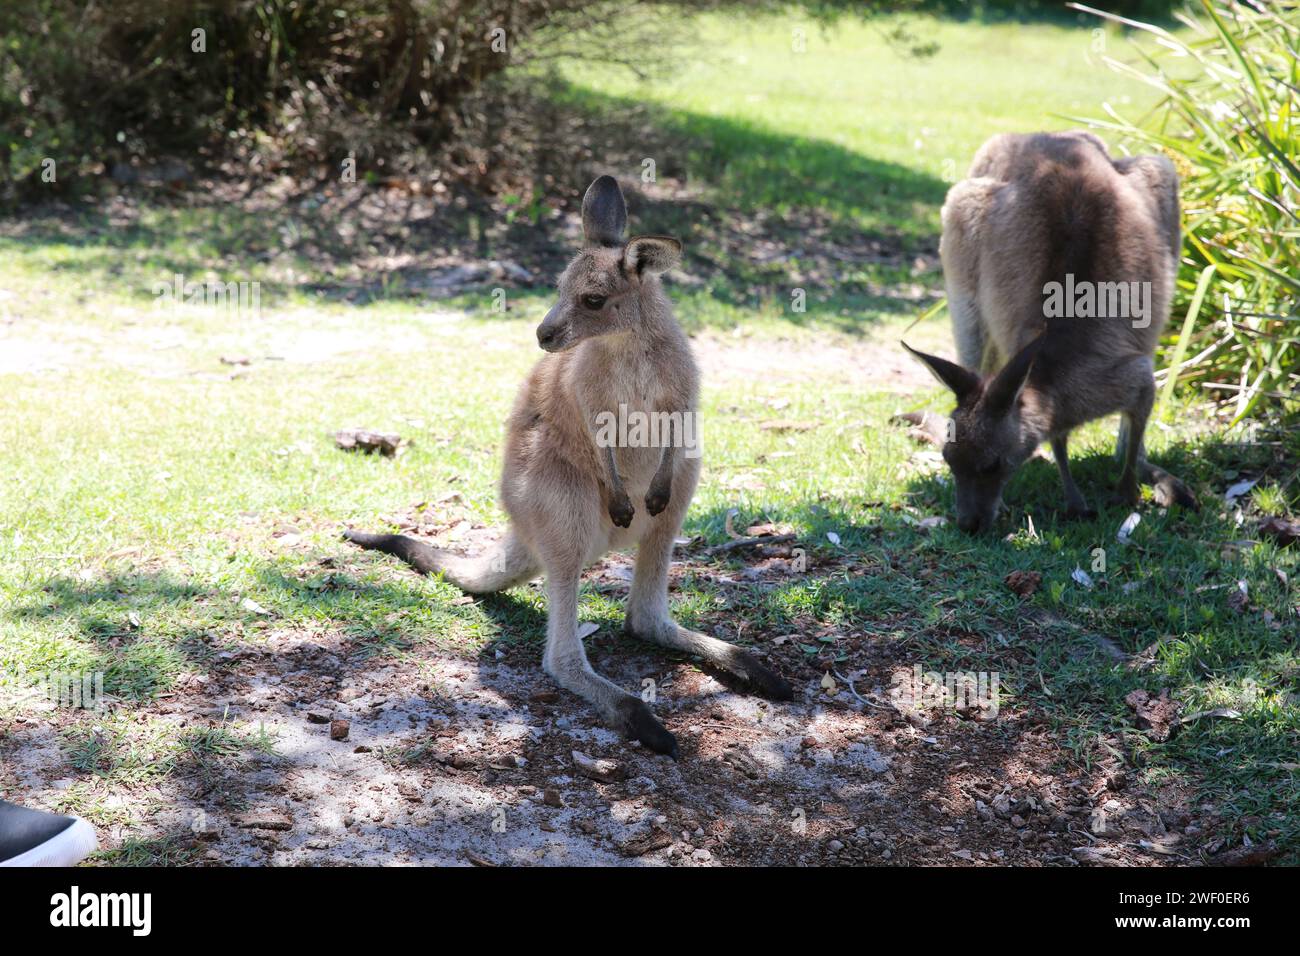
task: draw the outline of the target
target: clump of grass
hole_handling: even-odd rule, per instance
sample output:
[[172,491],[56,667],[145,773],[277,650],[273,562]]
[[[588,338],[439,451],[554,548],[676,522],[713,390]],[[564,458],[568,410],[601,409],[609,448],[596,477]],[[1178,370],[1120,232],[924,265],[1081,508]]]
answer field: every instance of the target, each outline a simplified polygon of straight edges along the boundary
[[1145,68],[1106,58],[1111,67],[1141,79],[1162,93],[1161,103],[1143,121],[1130,121],[1109,110],[1112,120],[1092,124],[1119,132],[1133,145],[1166,153],[1175,161],[1181,177],[1185,235],[1183,266],[1175,312],[1185,316],[1165,343],[1169,370],[1164,395],[1167,399],[1176,382],[1206,389],[1232,407],[1234,422],[1269,410],[1292,412],[1300,376],[1300,151],[1300,8],[1246,0],[1199,0],[1199,11],[1175,15],[1186,29],[1177,33],[1076,4],[1070,6],[1154,35],[1160,45],[1139,52]]

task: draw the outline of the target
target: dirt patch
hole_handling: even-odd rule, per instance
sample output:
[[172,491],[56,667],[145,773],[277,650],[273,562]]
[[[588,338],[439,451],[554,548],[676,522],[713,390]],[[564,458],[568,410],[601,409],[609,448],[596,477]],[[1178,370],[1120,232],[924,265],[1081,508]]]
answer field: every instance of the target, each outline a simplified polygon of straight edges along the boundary
[[[130,841],[162,841],[185,859],[207,864],[712,865],[744,864],[1165,865],[1189,862],[1210,829],[1177,801],[1138,788],[1117,760],[1080,768],[1028,707],[1005,705],[993,720],[947,708],[900,707],[890,693],[896,674],[911,667],[907,647],[878,633],[848,635],[833,669],[808,658],[797,645],[810,637],[757,636],[755,646],[797,686],[793,703],[774,703],[746,695],[729,679],[599,631],[586,640],[594,667],[624,687],[655,681],[655,710],[682,745],[680,762],[653,755],[599,724],[582,701],[557,689],[542,672],[534,645],[495,644],[472,656],[422,644],[400,659],[374,657],[328,626],[312,629],[273,628],[263,642],[215,646],[207,669],[184,673],[170,693],[130,711],[133,721],[170,729],[237,727],[274,741],[273,753],[250,752],[208,761],[179,761],[161,781],[103,781],[69,763],[68,737],[93,731],[95,716],[67,711],[30,712],[5,720],[0,781],[8,795],[38,806],[64,806],[73,791],[97,807],[101,846],[116,850]],[[626,564],[616,558],[592,570],[588,584],[612,596],[626,590]],[[575,765],[574,751],[618,765],[609,782],[594,780]],[[759,578],[784,575],[781,557],[758,557]],[[716,573],[690,555],[674,575]]]
[[[706,382],[713,388],[737,382],[794,383],[807,384],[813,375],[818,382],[857,385],[880,393],[915,394],[931,389],[934,381],[921,364],[907,354],[896,342],[896,331],[867,333],[861,338],[822,339],[746,338],[706,331],[692,338],[692,347]],[[939,350],[942,330],[936,323],[928,323],[911,332],[908,339]]]

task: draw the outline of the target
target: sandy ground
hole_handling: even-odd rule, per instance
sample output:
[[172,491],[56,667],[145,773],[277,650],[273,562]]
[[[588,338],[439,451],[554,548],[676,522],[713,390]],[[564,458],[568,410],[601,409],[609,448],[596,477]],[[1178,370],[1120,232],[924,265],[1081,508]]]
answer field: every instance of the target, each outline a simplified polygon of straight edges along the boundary
[[[466,659],[436,653],[421,662],[367,664],[351,660],[332,636],[279,632],[261,649],[241,649],[202,684],[195,682],[142,711],[184,727],[234,720],[263,727],[275,738],[275,753],[200,774],[179,769],[157,787],[121,787],[115,795],[130,819],[99,830],[102,846],[168,835],[195,847],[200,862],[228,864],[827,864],[1074,864],[1078,862],[1173,862],[1143,845],[1176,847],[1182,810],[1129,790],[1117,768],[1065,772],[1052,737],[1021,713],[987,721],[932,714],[909,717],[889,706],[860,703],[844,687],[830,697],[817,674],[803,674],[796,702],[778,705],[740,694],[689,664],[604,649],[598,634],[592,661],[599,671],[629,687],[650,674],[659,680],[655,709],[683,746],[680,762],[654,756],[594,722],[580,701],[554,689],[526,652]],[[33,715],[16,723],[4,749],[13,788],[38,804],[51,802],[78,778],[58,745],[54,722]],[[867,701],[887,701],[888,655],[879,655],[879,667],[856,668],[847,675]],[[615,763],[609,782],[591,779],[575,766],[574,751]],[[348,720],[347,739],[332,740],[330,721]]]
[[[186,675],[173,691],[131,712],[189,728],[227,724],[266,729],[276,753],[179,766],[160,781],[96,790],[93,776],[70,766],[59,732],[77,716],[31,710],[5,721],[0,741],[0,788],[37,805],[54,806],[69,787],[90,788],[106,810],[100,846],[114,849],[129,840],[165,839],[200,864],[474,864],[478,865],[617,864],[701,866],[735,864],[1167,865],[1190,861],[1209,828],[1177,794],[1143,792],[1115,761],[1081,769],[1030,709],[1006,706],[994,720],[943,709],[919,712],[895,706],[888,691],[894,674],[912,666],[905,647],[882,621],[880,632],[843,635],[848,653],[832,689],[796,645],[806,634],[750,634],[759,652],[796,684],[796,700],[779,705],[748,696],[726,679],[601,632],[586,639],[595,669],[628,688],[655,681],[655,710],[680,741],[681,761],[652,755],[598,724],[580,700],[555,688],[540,669],[535,648],[493,645],[477,657],[418,647],[402,662],[366,657],[335,631],[283,629],[270,620],[262,642],[214,647],[211,668]],[[787,347],[704,335],[697,345],[706,376],[844,376],[903,393],[925,386],[929,379],[892,344],[867,340],[851,348]],[[746,583],[774,587],[790,572],[789,551],[771,547],[747,554]],[[297,340],[270,344],[286,357],[322,358],[365,345],[321,336],[317,329],[311,357]],[[618,594],[629,578],[623,558],[613,558],[589,572],[589,582]],[[50,357],[37,347],[6,350],[6,371],[26,353],[26,370],[41,368]],[[719,567],[687,548],[676,569],[717,576]],[[596,780],[578,768],[575,752],[614,764]],[[114,351],[86,346],[96,360],[139,353],[135,345]],[[340,551],[339,566],[386,559]],[[334,721],[347,721],[346,739],[331,739]],[[66,367],[76,356],[64,350],[57,364]],[[168,345],[154,342],[150,365]]]

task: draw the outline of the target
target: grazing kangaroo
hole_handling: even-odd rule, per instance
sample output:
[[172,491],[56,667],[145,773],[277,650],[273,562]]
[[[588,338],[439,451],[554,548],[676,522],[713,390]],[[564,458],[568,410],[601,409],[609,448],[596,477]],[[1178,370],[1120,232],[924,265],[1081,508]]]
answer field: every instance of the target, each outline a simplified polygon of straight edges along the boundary
[[[677,757],[677,742],[641,699],[596,674],[588,664],[577,626],[579,580],[584,567],[610,550],[637,544],[636,564],[625,616],[625,631],[630,635],[700,657],[746,680],[762,694],[785,701],[793,697],[792,687],[744,649],[676,625],[669,613],[667,588],[671,551],[699,477],[698,445],[687,447],[697,416],[698,372],[687,340],[674,317],[658,276],[680,260],[681,245],[676,239],[646,235],[623,241],[628,209],[615,179],[602,175],[589,186],[581,206],[585,246],[558,279],[558,300],[536,330],[539,344],[546,352],[519,391],[508,422],[501,495],[511,525],[494,552],[471,560],[399,535],[347,532],[344,538],[362,547],[392,553],[423,573],[438,573],[469,594],[485,594],[518,585],[545,570],[549,607],[543,666],[559,685],[588,700],[608,723],[655,751]],[[635,428],[618,430],[631,438],[620,443],[613,435],[612,421],[635,422],[660,421],[670,434],[653,445]]]
[[1143,436],[1155,396],[1153,353],[1169,312],[1181,245],[1176,172],[1167,158],[1152,155],[1112,159],[1097,136],[1079,132],[994,136],[978,151],[967,179],[950,188],[942,212],[941,256],[960,365],[909,348],[958,398],[942,453],[953,474],[959,528],[972,533],[993,525],[1009,477],[1045,440],[1050,441],[1064,487],[1068,517],[1095,517],[1070,475],[1067,445],[1070,430],[1113,412],[1122,412],[1117,454],[1123,462],[1116,497],[1127,505],[1139,501],[1138,480],[1154,486],[1157,503],[1196,507],[1195,497],[1181,481],[1146,461]]

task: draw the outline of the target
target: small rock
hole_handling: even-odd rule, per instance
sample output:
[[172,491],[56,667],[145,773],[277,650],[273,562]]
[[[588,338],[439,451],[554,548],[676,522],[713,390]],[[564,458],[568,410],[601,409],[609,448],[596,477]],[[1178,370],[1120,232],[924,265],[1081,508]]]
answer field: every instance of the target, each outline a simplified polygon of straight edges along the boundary
[[547,806],[555,808],[563,808],[564,804],[560,794],[556,789],[549,788],[544,791],[543,798],[543,803]]
[[330,739],[337,741],[343,741],[348,738],[350,730],[350,721],[339,719],[330,721],[329,730]]

